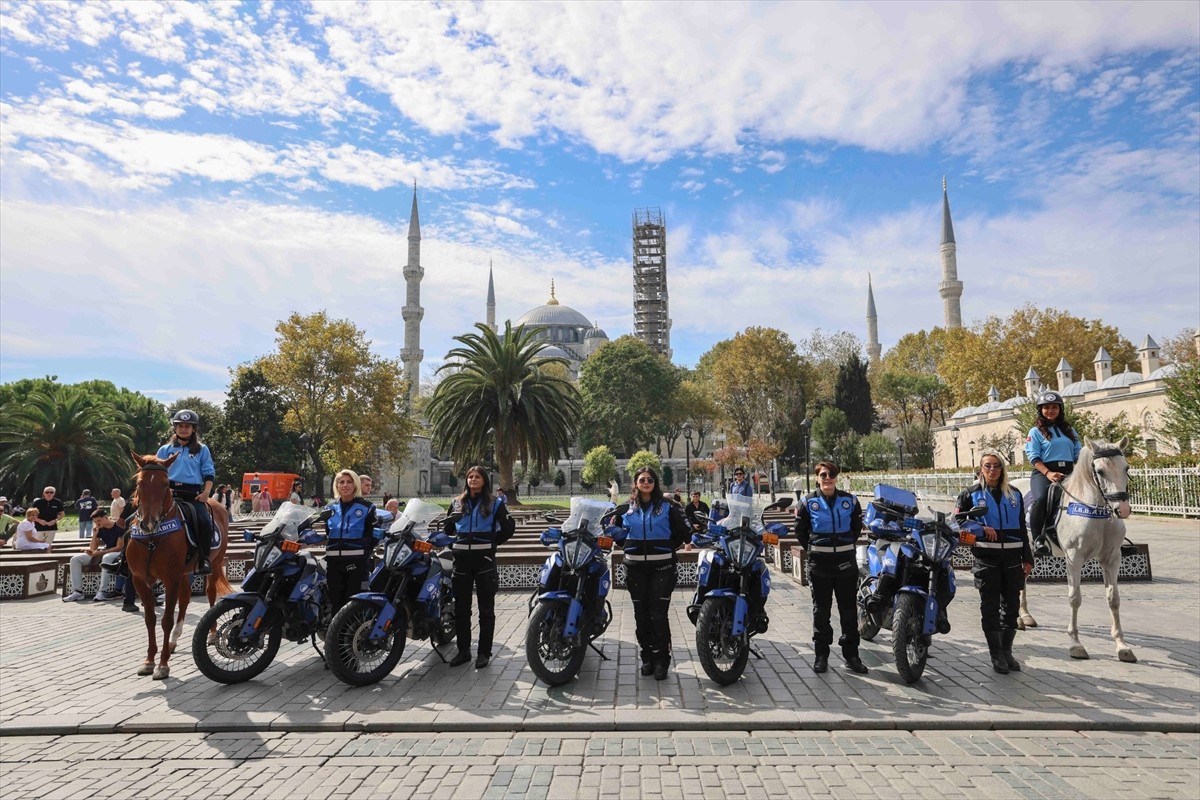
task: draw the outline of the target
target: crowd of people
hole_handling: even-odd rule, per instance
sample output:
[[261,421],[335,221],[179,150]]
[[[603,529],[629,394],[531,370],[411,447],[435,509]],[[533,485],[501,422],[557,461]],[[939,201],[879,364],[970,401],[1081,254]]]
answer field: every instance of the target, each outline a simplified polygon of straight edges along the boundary
[[[984,506],[983,537],[975,543],[973,577],[980,596],[980,623],[995,672],[1004,674],[1021,668],[1012,653],[1020,595],[1036,556],[1046,552],[1053,537],[1053,515],[1047,512],[1047,490],[1070,473],[1080,452],[1079,438],[1065,419],[1062,397],[1047,391],[1037,398],[1037,420],[1027,437],[1025,452],[1032,471],[1030,524],[1039,549],[1035,554],[1027,528],[1024,498],[1010,486],[1006,459],[993,449],[981,453],[976,481],[958,496],[956,511]],[[687,546],[704,519],[718,520],[729,511],[725,499],[715,499],[710,510],[699,492],[666,494],[654,469],[637,469],[632,490],[615,511],[618,522],[628,532],[623,544],[626,582],[633,608],[642,675],[667,678],[673,650],[669,608],[676,581],[677,551]],[[825,459],[814,466],[817,489],[797,497],[795,533],[809,560],[815,673],[826,672],[833,643],[832,606],[837,603],[842,660],[850,672],[867,673],[859,654],[857,540],[863,529],[863,511],[855,494],[837,488],[839,465]],[[493,489],[487,470],[477,465],[466,470],[464,491],[452,501],[444,529],[453,539],[458,653],[449,663],[453,668],[473,661],[480,670],[492,659],[498,577],[495,551],[514,534],[515,524],[502,489]],[[334,477],[326,553],[328,594],[335,612],[364,587],[372,566],[372,554],[389,521],[399,514],[399,502],[388,498],[382,515],[368,497],[374,488],[371,477],[343,468]],[[115,599],[125,538],[122,534],[135,508],[127,504],[119,489],[112,489],[110,506],[103,509],[87,489],[74,504],[80,515],[80,536],[91,539],[86,549],[70,559],[71,601],[83,600],[82,570],[101,564],[104,577],[94,600]],[[169,460],[168,477],[177,501],[195,504],[201,524],[212,524],[206,508],[215,478],[215,465],[199,434],[199,416],[185,408],[172,417],[172,436],[156,455]],[[25,509],[16,509],[0,496],[0,530],[18,551],[49,551],[66,507],[51,485]],[[735,468],[727,495],[752,498],[755,487],[742,468]],[[198,573],[207,573],[210,532],[199,539]],[[949,632],[948,593],[937,587],[942,609],[938,630]],[[254,510],[271,510],[272,499],[265,487],[253,500]],[[232,511],[233,491],[221,484],[214,499]],[[478,604],[479,640],[473,654],[471,643],[473,602]],[[129,581],[125,581],[125,609],[137,611]],[[767,629],[761,598],[757,598],[755,623]],[[289,500],[300,502],[298,487]],[[868,597],[868,610],[880,600]]]

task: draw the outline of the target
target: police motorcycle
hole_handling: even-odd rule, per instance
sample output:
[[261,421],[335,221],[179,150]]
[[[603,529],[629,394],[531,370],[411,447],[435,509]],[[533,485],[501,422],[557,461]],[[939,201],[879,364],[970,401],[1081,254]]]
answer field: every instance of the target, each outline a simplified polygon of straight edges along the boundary
[[[733,495],[727,501],[730,516],[724,520],[708,520],[708,528],[692,535],[692,544],[704,548],[699,557],[697,587],[691,604],[687,609],[688,618],[696,627],[696,645],[700,662],[707,675],[719,685],[728,685],[740,680],[751,652],[758,658],[763,657],[751,643],[752,637],[766,630],[765,624],[758,624],[750,618],[750,587],[758,581],[764,603],[770,590],[770,573],[761,558],[765,545],[777,546],[780,538],[788,533],[788,527],[782,523],[764,524],[762,514],[755,520],[752,499]],[[793,498],[785,497],[767,506],[762,512],[788,508]],[[705,520],[700,514],[693,522]],[[714,508],[723,501],[714,501]]]
[[310,638],[313,646],[321,655],[316,639],[329,622],[330,608],[325,592],[326,582],[325,566],[305,547],[325,540],[326,534],[313,529],[314,524],[328,519],[332,512],[327,509],[316,513],[302,505],[284,502],[260,533],[245,532],[245,540],[256,542],[252,568],[242,582],[242,590],[218,600],[201,618],[193,634],[192,651],[196,665],[204,675],[215,681],[230,684],[251,680],[268,667],[276,655],[283,637],[296,643]]
[[415,498],[408,501],[384,537],[384,556],[369,578],[368,591],[354,595],[337,613],[329,625],[325,638],[326,660],[332,672],[346,684],[361,686],[376,683],[391,672],[402,657],[407,639],[430,640],[435,653],[445,662],[437,648],[452,641],[456,635],[452,584],[453,554],[449,548],[452,538],[440,530],[430,531],[430,524],[445,512],[433,503]]
[[[604,660],[609,659],[594,643],[606,630],[613,616],[611,605],[607,599],[611,586],[609,556],[618,528],[604,529],[604,524],[616,511],[611,502],[572,497],[568,519],[558,527],[550,527],[541,536],[542,545],[556,549],[543,564],[538,584],[529,601],[530,616],[526,636],[526,653],[529,666],[537,677],[549,686],[559,686],[577,677],[589,646]],[[545,518],[555,524],[560,521],[548,513]]]
[[949,632],[948,619],[937,598],[938,587],[943,578],[948,586],[947,605],[957,591],[951,557],[958,544],[971,545],[981,530],[975,520],[987,511],[982,506],[954,515],[936,512],[931,520],[915,519],[918,510],[916,497],[912,492],[878,483],[866,515],[871,541],[867,548],[867,574],[861,581],[858,594],[859,632],[862,639],[872,641],[882,627],[892,632],[892,649],[897,672],[908,684],[919,680],[925,668],[933,634]]

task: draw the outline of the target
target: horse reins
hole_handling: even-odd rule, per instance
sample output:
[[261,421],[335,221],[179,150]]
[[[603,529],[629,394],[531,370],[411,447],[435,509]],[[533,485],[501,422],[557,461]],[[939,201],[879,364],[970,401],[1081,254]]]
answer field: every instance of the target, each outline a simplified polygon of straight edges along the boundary
[[[174,507],[174,502],[173,495],[168,484],[165,493],[165,497],[160,510],[160,522],[168,517]],[[145,472],[160,471],[165,474],[167,471],[167,467],[160,463],[152,462],[140,466],[139,472]],[[156,547],[153,534],[144,541],[152,557]],[[139,510],[137,517],[139,521],[143,518]]]
[[1091,469],[1096,486],[1100,491],[1104,502],[1103,506],[1095,505],[1086,502],[1072,494],[1063,484],[1059,482],[1059,487],[1066,496],[1089,508],[1101,510],[1110,515],[1116,514],[1120,518],[1119,514],[1110,503],[1128,502],[1129,492],[1105,492],[1102,486],[1102,480],[1095,466],[1095,459],[1123,456],[1123,452],[1118,448],[1108,448],[1093,452]]

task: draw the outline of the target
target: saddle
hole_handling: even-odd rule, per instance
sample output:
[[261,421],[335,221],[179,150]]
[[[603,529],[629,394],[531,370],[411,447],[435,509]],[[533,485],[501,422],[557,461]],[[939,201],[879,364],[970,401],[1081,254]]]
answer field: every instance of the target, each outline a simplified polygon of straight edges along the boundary
[[[194,503],[189,498],[183,498],[188,502],[179,502],[176,506],[180,509],[189,546],[189,554],[197,549],[197,542],[196,537],[199,530],[199,520]],[[205,512],[208,516],[209,525],[212,532],[211,548],[216,548],[219,544],[220,531],[211,515],[211,510],[206,507]]]

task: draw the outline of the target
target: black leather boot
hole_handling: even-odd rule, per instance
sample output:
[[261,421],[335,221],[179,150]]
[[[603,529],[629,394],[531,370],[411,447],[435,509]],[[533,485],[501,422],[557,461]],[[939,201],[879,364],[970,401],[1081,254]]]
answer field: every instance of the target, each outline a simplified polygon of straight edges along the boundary
[[827,671],[828,667],[829,650],[818,650],[815,655],[813,666],[813,671],[819,674]]
[[463,665],[471,661],[471,655],[469,650],[462,650],[460,649],[454,658],[449,662],[449,666],[454,667]]
[[1009,670],[1013,672],[1017,672],[1021,671],[1021,664],[1012,656],[1012,647],[1015,639],[1016,629],[1004,629],[1001,633],[1002,656]]
[[208,553],[203,551],[198,553],[197,557],[197,561],[195,569],[195,574],[202,575],[212,575],[212,568],[209,559]]
[[669,669],[670,655],[657,656],[654,666],[654,678],[659,681],[666,679],[668,675]]
[[1002,674],[1008,674],[1010,670],[1003,654],[1003,646],[1001,640],[1002,631],[985,631],[985,637],[988,645],[992,666],[995,672]]

